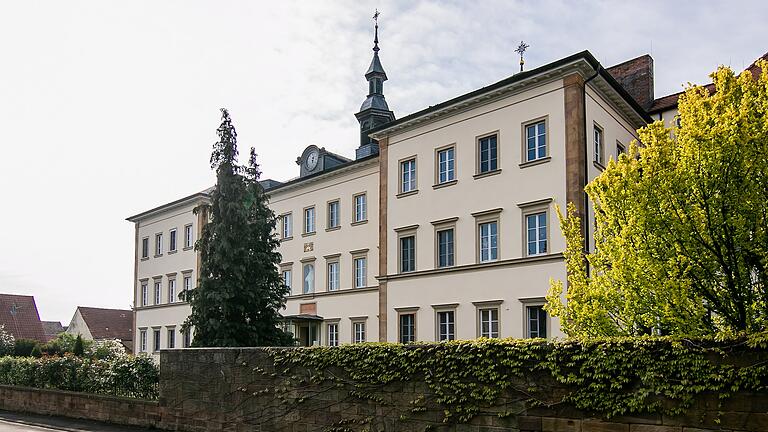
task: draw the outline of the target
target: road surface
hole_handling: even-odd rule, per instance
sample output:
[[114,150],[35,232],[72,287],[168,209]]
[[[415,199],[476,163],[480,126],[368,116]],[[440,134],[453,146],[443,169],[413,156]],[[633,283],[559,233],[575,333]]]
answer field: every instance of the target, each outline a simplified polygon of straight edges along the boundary
[[137,428],[125,426],[121,426],[83,420],[71,419],[60,417],[56,417],[42,416],[30,414],[23,414],[5,411],[0,411],[0,432],[59,432],[63,431],[72,432],[147,432],[148,429]]

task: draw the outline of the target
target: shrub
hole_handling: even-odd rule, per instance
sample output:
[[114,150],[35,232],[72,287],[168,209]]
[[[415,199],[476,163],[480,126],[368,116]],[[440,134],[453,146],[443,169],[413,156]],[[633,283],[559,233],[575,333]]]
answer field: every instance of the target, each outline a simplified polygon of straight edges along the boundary
[[44,357],[40,358],[4,357],[0,358],[0,384],[71,391],[148,399],[158,399],[159,369],[148,356],[123,356],[104,360],[83,358],[67,354],[62,357]]
[[84,347],[83,340],[81,336],[82,335],[77,335],[74,346],[73,350],[73,354],[79,357],[82,357],[84,353]]
[[40,344],[36,344],[33,348],[30,354],[31,357],[39,358],[42,357],[41,345]]
[[9,332],[5,331],[4,325],[0,324],[0,356],[10,355],[13,354],[15,343],[15,338]]
[[14,345],[13,355],[20,357],[30,357],[34,347],[39,344],[37,341],[29,339],[16,339]]

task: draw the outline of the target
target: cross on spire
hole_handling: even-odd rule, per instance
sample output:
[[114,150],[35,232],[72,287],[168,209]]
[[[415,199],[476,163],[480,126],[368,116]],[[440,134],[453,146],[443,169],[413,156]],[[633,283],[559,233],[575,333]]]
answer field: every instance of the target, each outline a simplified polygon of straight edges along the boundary
[[378,18],[380,15],[380,13],[377,8],[372,18],[375,22],[375,31],[374,46],[373,50],[376,52],[380,51],[379,50],[378,43]]
[[520,70],[522,73],[523,69],[524,63],[523,55],[527,48],[529,48],[529,45],[525,44],[522,40],[520,44],[515,51],[515,52],[519,53],[520,57]]

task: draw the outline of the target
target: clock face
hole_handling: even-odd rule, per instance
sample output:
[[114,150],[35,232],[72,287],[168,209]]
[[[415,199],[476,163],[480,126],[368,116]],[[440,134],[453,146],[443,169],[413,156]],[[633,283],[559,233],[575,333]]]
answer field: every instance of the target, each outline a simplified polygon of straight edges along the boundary
[[316,149],[308,154],[305,162],[306,166],[307,169],[311,171],[312,170],[317,166],[319,158],[319,153]]

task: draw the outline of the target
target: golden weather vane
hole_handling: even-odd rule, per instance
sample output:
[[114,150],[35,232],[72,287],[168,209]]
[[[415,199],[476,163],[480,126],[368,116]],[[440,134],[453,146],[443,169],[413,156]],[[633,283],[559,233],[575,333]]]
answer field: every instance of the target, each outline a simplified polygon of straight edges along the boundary
[[522,40],[520,44],[515,51],[515,52],[519,53],[520,57],[520,70],[522,73],[523,69],[524,63],[523,55],[527,48],[529,48],[529,45],[525,44]]

